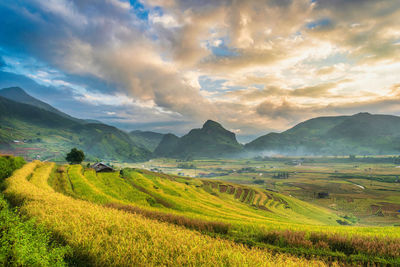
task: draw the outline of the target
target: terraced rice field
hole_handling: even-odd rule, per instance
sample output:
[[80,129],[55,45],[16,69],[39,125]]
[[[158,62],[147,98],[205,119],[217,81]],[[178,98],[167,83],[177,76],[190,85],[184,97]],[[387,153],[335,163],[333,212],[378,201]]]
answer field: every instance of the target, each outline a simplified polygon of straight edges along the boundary
[[[26,165],[7,180],[6,196],[21,207],[22,212],[42,223],[74,249],[74,259],[79,263],[102,265],[241,265],[261,266],[270,265],[298,266],[305,265],[322,266],[331,262],[363,263],[367,262],[400,264],[400,229],[395,227],[343,227],[338,224],[339,217],[329,211],[281,194],[260,189],[213,180],[192,179],[135,169],[125,169],[120,173],[96,173],[79,165],[63,166],[35,161]],[[318,259],[307,260],[299,255],[315,255]]]
[[[311,264],[315,266],[325,266],[323,262],[315,260],[307,260],[283,254],[273,255],[265,249],[249,248],[233,242],[210,237],[181,227],[145,218],[141,216],[110,208],[90,202],[73,198],[57,192],[46,183],[55,164],[33,162],[26,165],[7,180],[7,186],[6,195],[16,203],[19,202],[24,213],[35,218],[58,235],[74,248],[75,257],[78,264],[111,265],[142,265],[232,265],[273,266],[277,265],[286,266],[306,266]],[[92,189],[90,184],[83,185],[76,182],[89,191],[91,195],[100,191]],[[78,167],[72,167],[70,174],[78,175]],[[104,199],[95,197],[100,201]],[[74,190],[78,189],[74,185]]]

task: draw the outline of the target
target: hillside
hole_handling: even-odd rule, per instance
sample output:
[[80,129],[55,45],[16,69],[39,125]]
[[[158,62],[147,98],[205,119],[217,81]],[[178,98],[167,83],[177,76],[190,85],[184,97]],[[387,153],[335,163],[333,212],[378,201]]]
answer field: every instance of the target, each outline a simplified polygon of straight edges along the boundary
[[[152,172],[146,170],[125,168],[122,172],[106,173],[97,173],[91,169],[83,169],[80,165],[68,166],[67,172],[73,191],[68,187],[55,188],[60,192],[93,202],[104,204],[110,203],[119,204],[136,204],[142,207],[147,207],[153,210],[168,211],[173,213],[211,220],[226,221],[240,221],[243,216],[253,223],[261,223],[271,220],[285,222],[293,222],[326,225],[337,225],[340,218],[329,211],[281,194],[260,189],[224,182],[189,178]],[[52,179],[51,184],[66,185],[65,181]],[[56,179],[66,179],[60,176]]]
[[27,164],[5,182],[5,196],[19,206],[24,213],[46,227],[48,231],[57,233],[56,237],[72,248],[69,258],[75,265],[118,266],[143,265],[188,265],[192,266],[211,265],[216,262],[234,266],[240,265],[263,266],[267,262],[273,266],[328,266],[336,261],[352,265],[371,263],[395,265],[399,263],[399,231],[394,227],[340,227],[337,222],[341,218],[328,210],[306,203],[295,198],[257,188],[224,182],[188,178],[163,174],[137,169],[124,169],[120,172],[108,173],[97,173],[80,165],[58,166],[53,163],[35,161]]
[[137,144],[142,146],[152,152],[155,150],[165,135],[160,133],[150,131],[146,131],[136,130],[135,131],[131,131],[129,134],[132,140]]
[[179,138],[173,135],[166,135],[154,152],[155,156],[165,156],[183,158],[190,156],[193,157],[211,157],[232,156],[238,153],[242,150],[242,146],[237,142],[235,134],[222,127],[222,125],[212,120],[208,120],[201,129],[193,129],[187,134]]
[[303,122],[284,132],[280,133],[270,133],[260,137],[245,145],[246,151],[255,151],[274,152],[291,155],[342,155],[357,154],[361,155],[380,154],[398,154],[400,150],[400,117],[387,115],[374,115],[367,113],[360,113],[350,116],[326,117],[319,117]]
[[161,141],[154,151],[154,153],[153,154],[160,157],[169,157],[173,151],[177,148],[180,138],[177,136],[173,134],[165,134]]
[[93,159],[98,158],[105,160],[113,160],[136,161],[148,159],[150,152],[143,148],[139,147],[132,141],[127,133],[121,131],[114,127],[102,124],[83,124],[47,110],[30,105],[16,102],[0,96],[0,148],[3,153],[22,155],[30,159],[35,158],[39,156],[43,159],[63,160],[67,151],[74,147],[78,147],[84,150],[89,158]]
[[[5,196],[19,205],[24,214],[35,219],[37,223],[43,225],[49,233],[57,233],[52,236],[55,240],[67,245],[70,249],[66,262],[70,266],[212,266],[220,264],[231,266],[247,265],[264,267],[266,262],[273,266],[325,266],[324,262],[317,259],[310,260],[282,253],[273,252],[265,248],[250,248],[227,238],[216,238],[211,235],[218,234],[226,235],[231,225],[218,221],[209,221],[190,215],[184,217],[170,212],[166,209],[162,212],[153,208],[141,209],[140,200],[155,200],[170,196],[179,196],[192,202],[188,196],[189,192],[194,192],[205,204],[210,194],[192,185],[187,186],[183,183],[155,177],[132,173],[125,180],[115,176],[115,174],[106,174],[97,176],[89,170],[83,174],[78,166],[72,166],[67,170],[74,187],[66,187],[69,192],[57,193],[63,186],[58,182],[66,182],[67,177],[63,167],[52,163],[30,162],[6,181]],[[157,183],[161,188],[158,193],[151,189],[152,198],[141,191],[148,190],[147,183]],[[137,203],[130,205],[112,204],[110,201],[129,203]],[[214,209],[211,204],[204,211]],[[104,182],[111,182],[104,189]],[[93,201],[85,201],[80,199],[90,199]],[[109,204],[101,206],[100,202]],[[62,249],[59,254],[62,258]],[[185,207],[188,203],[182,203]]]
[[4,88],[0,90],[0,96],[14,101],[17,102],[34,106],[54,113],[61,116],[69,119],[83,124],[90,123],[100,123],[99,121],[93,120],[86,120],[75,118],[61,111],[42,101],[35,98],[28,94],[22,89],[19,87],[10,87],[8,88]]

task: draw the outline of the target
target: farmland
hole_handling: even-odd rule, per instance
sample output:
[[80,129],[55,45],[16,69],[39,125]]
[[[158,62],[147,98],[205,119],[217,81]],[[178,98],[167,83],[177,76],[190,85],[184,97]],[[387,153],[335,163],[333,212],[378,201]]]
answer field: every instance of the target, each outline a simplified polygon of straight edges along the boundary
[[270,266],[400,266],[400,1],[288,0],[245,1],[115,0],[86,1],[81,0],[0,1],[2,24],[0,28],[0,267],[107,266],[237,267]]
[[[245,185],[250,185],[260,188],[273,190],[281,193],[330,210],[341,216],[352,217],[353,223],[359,225],[379,225],[383,226],[398,225],[400,221],[400,168],[391,160],[380,158],[362,159],[354,162],[346,158],[302,158],[276,158],[278,159],[256,160],[196,160],[185,164],[194,166],[188,169],[178,168],[183,164],[170,159],[159,159],[140,164],[132,165],[152,169],[157,168],[164,172],[174,174],[178,173],[189,176],[205,177],[212,180],[220,180]],[[329,193],[324,197],[320,197],[317,193]],[[281,175],[287,173],[287,177]]]
[[[74,252],[69,261],[78,265],[138,265],[211,265],[215,264],[234,265],[242,264],[253,265],[290,265],[294,266],[311,264],[323,266],[323,262],[315,260],[308,260],[283,254],[272,254],[266,250],[255,248],[250,248],[234,242],[212,237],[174,225],[157,221],[116,209],[107,207],[67,196],[57,192],[47,183],[47,179],[54,167],[53,163],[44,163],[34,162],[26,165],[15,173],[7,182],[6,196],[15,204],[20,203],[22,212],[35,218],[72,247]],[[105,199],[99,198],[93,199],[100,202]],[[91,193],[96,194],[95,190]]]
[[97,173],[80,165],[60,165],[36,161],[27,164],[6,181],[5,195],[12,204],[18,206],[23,214],[36,220],[54,234],[58,240],[67,243],[74,251],[68,258],[69,262],[84,265],[132,265],[140,263],[147,265],[202,265],[206,264],[241,265],[289,265],[322,265],[334,262],[352,264],[371,262],[385,264],[399,264],[400,231],[398,227],[381,227],[349,226],[340,224],[354,224],[351,218],[342,216],[334,210],[302,201],[286,194],[265,190],[262,186],[243,181],[239,184],[220,179],[198,179],[152,172],[143,169],[125,168],[119,172]]

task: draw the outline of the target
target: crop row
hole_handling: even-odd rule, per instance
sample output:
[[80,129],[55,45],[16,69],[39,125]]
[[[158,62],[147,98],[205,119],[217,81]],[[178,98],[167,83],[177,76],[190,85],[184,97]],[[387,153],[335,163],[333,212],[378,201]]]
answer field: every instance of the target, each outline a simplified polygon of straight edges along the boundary
[[[46,167],[35,169],[39,163],[35,162],[26,165],[6,181],[7,188],[5,192],[8,198],[19,204],[23,213],[35,219],[56,234],[60,240],[70,245],[73,250],[72,259],[76,265],[126,266],[137,265],[176,265],[204,266],[225,265],[236,266],[240,265],[263,266],[324,266],[323,262],[316,260],[308,260],[284,254],[273,254],[264,249],[250,248],[233,242],[210,237],[178,226],[149,219],[139,215],[115,209],[109,208],[82,200],[76,199],[48,189],[45,185],[49,177],[45,174],[51,164],[45,163]],[[30,175],[34,176],[37,171],[42,171],[41,181],[35,178],[35,184],[27,180]]]

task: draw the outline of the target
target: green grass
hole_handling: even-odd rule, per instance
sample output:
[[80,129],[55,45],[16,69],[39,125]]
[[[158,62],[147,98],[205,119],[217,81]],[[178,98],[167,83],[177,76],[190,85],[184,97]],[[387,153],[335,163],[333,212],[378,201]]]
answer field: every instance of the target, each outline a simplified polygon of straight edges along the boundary
[[67,166],[58,166],[57,168],[53,168],[52,173],[49,178],[48,181],[49,185],[57,192],[58,192],[62,193],[66,195],[75,196],[75,194],[72,187],[72,183],[67,175],[66,169],[67,171]]
[[[341,217],[348,216],[357,216],[357,225],[364,226],[392,226],[398,224],[400,217],[400,202],[392,199],[400,198],[400,168],[396,168],[395,164],[389,162],[390,157],[361,158],[355,162],[343,157],[305,158],[274,158],[263,160],[258,159],[232,160],[223,159],[215,160],[195,160],[187,163],[196,165],[196,169],[180,170],[177,166],[181,163],[171,159],[159,159],[139,164],[124,164],[120,166],[131,166],[143,168],[158,168],[167,173],[176,174],[180,172],[192,176],[201,173],[215,173],[214,177],[207,179],[218,180],[249,186],[255,186],[262,189],[268,188],[276,190],[283,194],[330,210]],[[290,176],[286,179],[275,179],[275,174],[286,171]],[[302,166],[292,166],[285,164],[293,160],[303,160]],[[374,215],[375,206],[383,206],[383,216]],[[317,196],[319,192],[329,192],[329,198],[320,200]],[[244,168],[251,168],[252,171],[239,172]],[[262,180],[263,184],[254,184],[255,180]],[[222,176],[217,176],[222,173],[229,174]],[[358,187],[362,185],[365,189]]]
[[0,156],[0,181],[1,181],[5,178],[11,176],[12,173],[17,169],[21,168],[25,163],[24,159],[19,157],[5,156]]
[[131,186],[127,181],[120,177],[119,172],[111,173],[100,173],[96,175],[94,170],[89,169],[84,172],[85,176],[88,180],[91,183],[103,192],[110,196],[123,202],[130,203],[137,203],[141,205],[148,205],[150,197]]
[[71,183],[73,192],[75,196],[78,196],[83,199],[97,203],[107,203],[111,202],[115,199],[105,193],[104,193],[93,185],[89,183],[88,179],[82,174],[82,167],[79,165],[73,165],[68,167],[68,171],[67,176]]
[[5,266],[66,266],[64,259],[69,252],[69,248],[61,245],[55,242],[51,234],[44,228],[35,224],[34,220],[23,219],[20,215],[12,210],[1,194],[0,197],[0,265]]
[[[66,266],[64,259],[70,251],[70,248],[62,245],[55,240],[54,235],[42,226],[35,223],[34,219],[29,219],[22,215],[15,209],[14,210],[0,192],[0,265],[5,266]],[[0,157],[0,162],[5,164],[2,165],[3,171],[7,170],[7,176],[22,166],[23,160],[19,158],[9,157]]]

